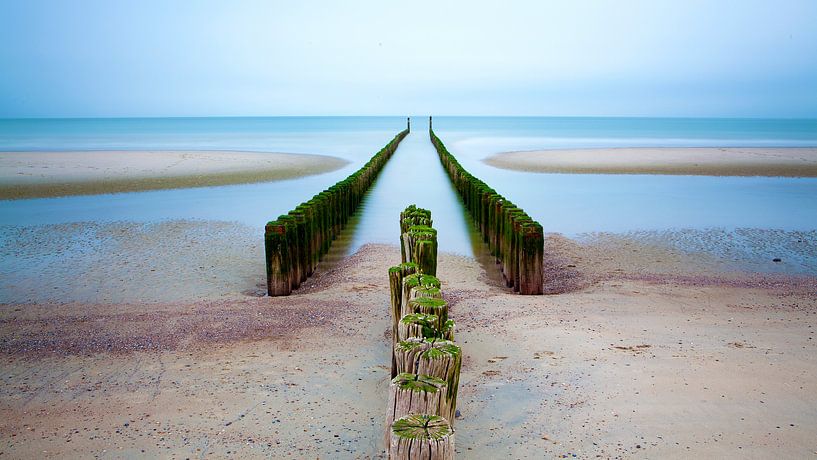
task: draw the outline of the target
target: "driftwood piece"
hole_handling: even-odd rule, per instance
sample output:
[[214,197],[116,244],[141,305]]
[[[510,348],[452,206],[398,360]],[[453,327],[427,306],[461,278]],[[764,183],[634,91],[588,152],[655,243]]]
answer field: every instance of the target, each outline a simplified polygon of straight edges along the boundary
[[390,431],[389,456],[390,460],[453,460],[455,451],[454,431],[449,422],[443,417],[425,414],[412,414],[399,419],[394,422]]

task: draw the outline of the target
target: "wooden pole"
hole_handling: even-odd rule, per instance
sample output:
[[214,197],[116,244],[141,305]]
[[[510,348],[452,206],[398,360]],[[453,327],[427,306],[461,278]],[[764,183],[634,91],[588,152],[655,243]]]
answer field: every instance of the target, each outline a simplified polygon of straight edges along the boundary
[[398,342],[406,340],[413,337],[450,340],[453,341],[455,330],[455,322],[450,319],[442,323],[436,315],[431,315],[414,313],[403,316],[398,325]]
[[428,414],[446,417],[451,411],[448,406],[450,399],[446,397],[447,384],[444,380],[428,375],[401,373],[391,380],[389,387],[388,410],[386,422],[387,432],[390,430],[394,421],[409,414]]
[[525,231],[523,235],[522,242],[521,279],[520,294],[533,295],[543,294],[543,265],[544,237],[541,225],[534,222],[525,227]]
[[[391,303],[392,337],[392,346],[397,343],[398,327],[399,320],[403,317],[402,308],[402,292],[403,278],[407,276],[415,273],[417,268],[416,264],[410,263],[405,263],[389,269],[389,279]],[[391,375],[393,379],[397,374],[394,359],[392,359]]]
[[448,406],[452,412],[448,414],[441,414],[454,423],[462,360],[461,348],[449,340],[430,339],[414,337],[399,342],[394,348],[393,354],[398,373],[420,374],[433,376],[446,381],[448,389],[446,395],[450,400]]
[[[432,315],[437,317],[437,321],[434,327],[439,331],[445,330],[445,324],[448,320],[448,303],[444,300],[440,298],[418,297],[409,301],[408,305],[402,309],[404,315],[420,313],[418,314]],[[416,292],[416,288],[412,292]]]
[[455,452],[454,431],[447,419],[439,416],[424,414],[411,414],[399,419],[394,422],[390,431],[389,456],[390,460],[453,460]]
[[269,296],[282,296],[291,294],[291,289],[289,269],[289,256],[288,252],[289,246],[286,239],[286,226],[276,221],[272,221],[265,226],[265,247],[267,274],[267,288]]
[[435,276],[418,273],[414,273],[403,278],[402,296],[401,305],[407,305],[409,300],[411,300],[411,292],[413,288],[421,287],[428,288],[435,288],[439,289],[441,285],[440,281]]

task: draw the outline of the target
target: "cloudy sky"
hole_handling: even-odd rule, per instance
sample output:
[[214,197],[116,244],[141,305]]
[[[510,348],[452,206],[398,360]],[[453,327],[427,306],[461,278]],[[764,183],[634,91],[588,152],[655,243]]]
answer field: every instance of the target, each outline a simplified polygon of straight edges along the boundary
[[671,116],[817,117],[817,0],[543,1],[338,1],[0,0],[0,117],[202,116],[447,114],[452,115]]

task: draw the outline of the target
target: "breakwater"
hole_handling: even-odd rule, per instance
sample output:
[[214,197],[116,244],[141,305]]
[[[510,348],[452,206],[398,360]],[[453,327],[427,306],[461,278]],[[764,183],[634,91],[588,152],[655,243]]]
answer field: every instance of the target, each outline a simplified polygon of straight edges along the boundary
[[507,286],[520,294],[535,295],[543,293],[543,269],[544,237],[542,225],[534,220],[526,213],[484,182],[464,169],[433,131],[430,119],[429,126],[429,133],[431,140],[446,171],[489,249],[499,265]]
[[449,316],[449,308],[441,289],[441,283],[437,276],[437,232],[433,229],[431,211],[410,205],[400,215],[401,264],[390,268],[388,273],[391,299],[392,341],[391,379],[387,412],[387,449],[391,460],[405,460],[419,458],[435,460],[454,459],[454,424],[463,351],[454,342],[455,323]]
[[334,239],[340,232],[359,205],[365,193],[374,181],[384,165],[395,152],[400,142],[410,132],[408,128],[399,133],[367,162],[363,167],[275,220],[268,222],[265,227],[265,248],[267,283],[267,291],[269,296],[279,296],[288,295],[312,274],[323,256],[328,252]]

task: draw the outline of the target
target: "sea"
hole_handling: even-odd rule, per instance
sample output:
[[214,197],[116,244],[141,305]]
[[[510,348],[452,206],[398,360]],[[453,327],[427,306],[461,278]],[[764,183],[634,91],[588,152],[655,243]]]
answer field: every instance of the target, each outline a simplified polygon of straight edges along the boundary
[[[772,229],[788,231],[817,231],[817,178],[675,176],[655,175],[540,174],[503,170],[489,166],[481,160],[498,152],[564,148],[645,147],[817,147],[817,119],[602,118],[514,117],[433,117],[434,130],[464,167],[540,221],[546,231],[573,237],[600,232],[614,233],[695,229]],[[0,151],[127,150],[229,150],[333,155],[350,161],[346,167],[332,172],[277,182],[85,196],[0,201],[0,226],[26,226],[76,222],[151,222],[180,219],[230,221],[248,225],[262,233],[264,224],[355,171],[407,124],[407,117],[241,117],[229,118],[8,119],[0,120]],[[442,251],[472,256],[479,250],[479,240],[428,139],[428,116],[411,116],[412,131],[379,176],[339,242],[347,254],[367,243],[398,243],[398,214],[408,203],[431,209]]]

